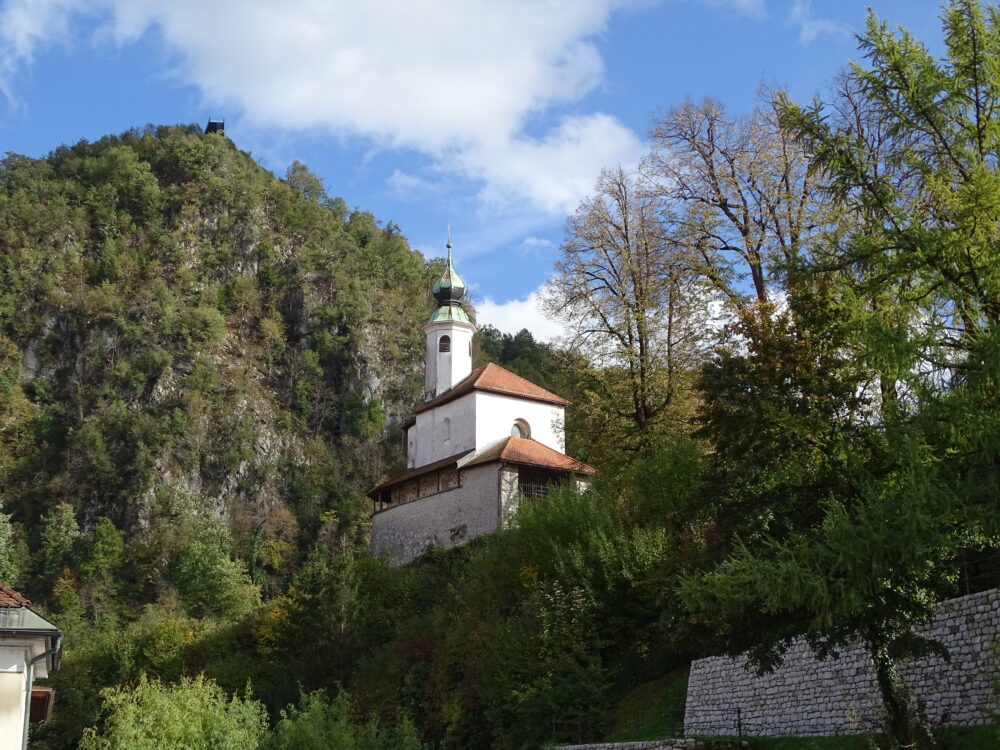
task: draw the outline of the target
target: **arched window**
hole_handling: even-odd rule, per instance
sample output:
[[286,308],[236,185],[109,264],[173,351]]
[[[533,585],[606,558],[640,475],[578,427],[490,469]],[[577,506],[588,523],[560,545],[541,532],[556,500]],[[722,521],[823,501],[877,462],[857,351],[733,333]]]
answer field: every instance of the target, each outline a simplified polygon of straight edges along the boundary
[[511,430],[511,436],[525,439],[530,438],[530,428],[527,422],[522,419],[517,419],[513,424]]
[[443,421],[443,441],[450,441],[451,435],[451,422],[450,418],[446,417]]
[[439,340],[438,347],[439,353],[451,352],[450,343],[450,336],[444,335]]

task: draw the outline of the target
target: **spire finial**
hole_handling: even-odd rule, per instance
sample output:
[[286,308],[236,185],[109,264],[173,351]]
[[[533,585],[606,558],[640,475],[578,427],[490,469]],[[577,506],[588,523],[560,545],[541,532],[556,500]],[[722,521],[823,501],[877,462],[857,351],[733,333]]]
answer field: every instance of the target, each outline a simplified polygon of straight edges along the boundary
[[448,239],[446,245],[448,253],[446,265],[441,276],[432,287],[432,294],[443,308],[453,308],[459,312],[448,313],[466,315],[461,310],[461,302],[466,294],[466,285],[454,268],[452,256],[451,228],[449,223],[447,229]]

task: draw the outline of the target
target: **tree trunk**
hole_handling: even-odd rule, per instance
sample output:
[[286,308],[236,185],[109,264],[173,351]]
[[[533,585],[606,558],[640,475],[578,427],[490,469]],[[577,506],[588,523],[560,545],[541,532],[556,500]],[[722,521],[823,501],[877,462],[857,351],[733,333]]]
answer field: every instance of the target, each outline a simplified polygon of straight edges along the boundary
[[883,649],[869,642],[869,649],[872,659],[885,713],[886,732],[891,743],[890,748],[916,748],[915,719],[905,686],[900,679],[895,662]]

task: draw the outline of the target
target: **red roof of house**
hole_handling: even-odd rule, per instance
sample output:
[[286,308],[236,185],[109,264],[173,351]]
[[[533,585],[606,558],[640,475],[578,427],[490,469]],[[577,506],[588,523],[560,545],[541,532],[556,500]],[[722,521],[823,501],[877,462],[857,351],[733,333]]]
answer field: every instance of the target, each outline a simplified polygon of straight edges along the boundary
[[476,390],[494,393],[564,406],[570,404],[567,400],[538,386],[494,363],[489,364],[475,369],[464,379],[447,391],[434,399],[419,406],[414,411],[415,415],[463,396]]
[[590,474],[595,472],[594,468],[529,438],[511,437],[507,438],[466,462],[465,467],[498,461],[550,468],[579,473]]
[[28,607],[31,602],[19,593],[8,586],[0,583],[0,606],[7,607]]
[[406,470],[380,483],[367,492],[368,496],[372,496],[378,491],[451,465],[463,468],[495,462],[511,463],[549,468],[583,474],[596,473],[594,468],[529,438],[519,438],[511,436],[483,451],[463,464],[461,460],[473,451],[466,451],[426,465]]
[[423,466],[409,469],[395,475],[373,487],[367,494],[370,496],[377,491],[407,480],[421,476],[425,474],[448,466],[457,464],[458,460],[472,452],[471,449]]

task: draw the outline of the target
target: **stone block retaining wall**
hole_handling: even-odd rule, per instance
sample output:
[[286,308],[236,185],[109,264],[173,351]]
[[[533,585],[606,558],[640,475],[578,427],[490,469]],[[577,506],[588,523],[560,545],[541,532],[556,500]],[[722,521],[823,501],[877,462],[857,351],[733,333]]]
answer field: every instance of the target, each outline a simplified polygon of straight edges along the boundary
[[[689,738],[687,739],[667,739],[650,741],[565,745],[556,746],[558,750],[702,750],[708,746],[705,742]],[[730,747],[737,748],[744,748],[750,745],[745,742],[733,742]]]
[[[744,668],[746,657],[713,657],[694,661],[690,671],[684,724],[685,734],[770,736],[860,733],[879,728],[880,702],[871,664],[860,644],[840,651],[837,659],[818,660],[804,641],[796,641],[786,654],[783,665],[770,674],[759,677]],[[940,603],[932,621],[920,631],[943,644],[951,654],[950,663],[934,655],[900,665],[900,675],[926,707],[927,717],[932,724],[963,725],[990,723],[989,708],[998,708],[992,684],[1000,675],[995,649],[1000,641],[1000,588]]]

